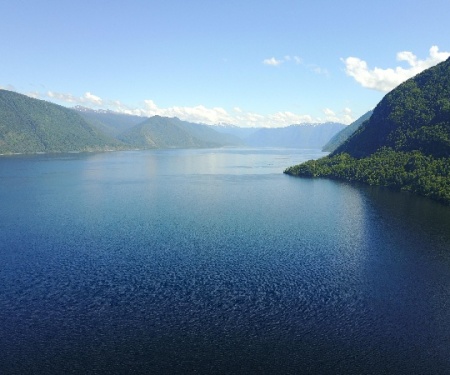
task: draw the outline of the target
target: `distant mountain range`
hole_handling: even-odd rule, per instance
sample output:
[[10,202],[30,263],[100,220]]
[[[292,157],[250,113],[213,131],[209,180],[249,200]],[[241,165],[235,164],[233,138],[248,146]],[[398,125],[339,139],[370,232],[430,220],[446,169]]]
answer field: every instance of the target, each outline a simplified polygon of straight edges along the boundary
[[179,119],[155,116],[149,118],[113,112],[108,110],[94,110],[78,106],[71,109],[48,102],[31,98],[11,91],[0,90],[0,154],[50,152],[93,151],[131,149],[173,148],[207,148],[231,146],[306,148],[320,149],[332,136],[345,127],[343,124],[332,123],[295,125],[284,128],[242,128],[231,125],[218,125],[212,126],[187,122]]
[[210,148],[228,146],[236,146],[244,143],[239,139],[231,135],[218,133],[209,127],[205,125],[198,124],[182,121],[177,118],[170,118],[158,116],[153,116],[120,134],[118,138],[125,143],[133,147],[145,149],[148,148]]
[[309,124],[293,125],[282,128],[261,128],[244,139],[249,146],[256,147],[276,147],[299,148],[319,149],[333,137],[338,132],[345,128],[344,124],[328,122],[327,123],[317,124]]
[[354,133],[342,143],[327,157],[288,168],[285,173],[293,175],[309,177],[327,177],[352,181],[358,181],[373,185],[380,185],[416,193],[450,205],[450,59],[426,70],[403,83],[386,95],[375,108],[369,118],[359,124]]

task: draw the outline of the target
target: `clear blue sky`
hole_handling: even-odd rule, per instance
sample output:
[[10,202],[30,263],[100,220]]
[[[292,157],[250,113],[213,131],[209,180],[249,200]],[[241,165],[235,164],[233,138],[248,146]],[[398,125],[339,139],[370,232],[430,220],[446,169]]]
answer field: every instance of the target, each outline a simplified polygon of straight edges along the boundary
[[109,0],[0,0],[0,87],[58,103],[69,107],[79,104],[94,108],[104,108],[146,115],[159,114],[207,123],[230,122],[243,126],[278,126],[311,121],[341,120],[348,123],[375,106],[390,89],[413,74],[449,56],[450,46],[449,18],[450,0],[382,0],[367,2],[359,0],[312,0],[308,1],[280,0],[162,0],[158,1],[130,0],[125,1]]

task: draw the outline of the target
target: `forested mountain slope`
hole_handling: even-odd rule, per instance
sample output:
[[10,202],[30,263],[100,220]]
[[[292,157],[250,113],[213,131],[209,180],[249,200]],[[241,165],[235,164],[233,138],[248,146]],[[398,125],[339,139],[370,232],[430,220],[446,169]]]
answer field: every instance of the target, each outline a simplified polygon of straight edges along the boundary
[[445,61],[419,74],[400,85],[384,97],[374,110],[372,116],[342,145],[327,157],[288,168],[285,173],[298,176],[317,177],[327,177],[364,182],[369,184],[387,186],[420,194],[450,205],[450,58]]
[[52,103],[31,98],[27,96],[6,90],[0,90],[0,154],[48,152],[84,151],[105,150],[120,147],[120,142],[102,133],[86,122],[79,114],[72,110]]

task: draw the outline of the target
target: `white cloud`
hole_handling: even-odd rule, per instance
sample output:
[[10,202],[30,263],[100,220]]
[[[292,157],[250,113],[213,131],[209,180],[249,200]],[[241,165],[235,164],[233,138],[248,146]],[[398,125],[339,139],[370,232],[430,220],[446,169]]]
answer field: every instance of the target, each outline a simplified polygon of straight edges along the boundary
[[293,112],[278,112],[274,114],[268,116],[268,121],[269,127],[273,127],[288,126],[293,124],[310,123],[315,122],[313,118],[309,115],[302,115],[291,113]]
[[[79,97],[73,95],[69,93],[61,93],[50,91],[43,95],[49,98],[54,99],[60,102],[78,105],[88,105],[101,106],[104,104],[101,98],[87,91],[83,96]],[[33,97],[37,98],[39,96],[43,96],[36,92],[35,92]]]
[[103,100],[99,97],[90,93],[91,92],[86,92],[83,97],[86,101],[98,106],[100,106],[103,104]]
[[127,105],[118,100],[105,100],[89,92],[81,96],[76,96],[69,93],[62,93],[51,91],[45,93],[35,92],[31,92],[26,94],[34,98],[49,99],[55,102],[69,104],[72,106],[81,105],[88,107],[97,108],[108,109],[119,113],[149,117],[157,115],[168,117],[177,117],[183,120],[197,123],[212,124],[226,123],[244,127],[285,127],[293,124],[314,123],[320,123],[326,121],[331,121],[349,123],[353,121],[350,108],[345,108],[342,112],[338,113],[328,108],[324,109],[325,119],[307,114],[299,114],[287,111],[282,111],[270,114],[261,114],[253,112],[249,112],[237,106],[233,108],[230,113],[225,109],[220,107],[207,108],[203,105],[199,105],[190,107],[186,106],[175,106],[164,108],[158,106],[153,100],[149,99],[143,101],[142,106],[137,107]]
[[348,124],[352,123],[354,120],[352,115],[352,111],[350,108],[346,107],[341,111],[337,113],[334,111],[328,108],[323,109],[323,113],[325,114],[325,121],[330,122],[337,122],[341,123]]
[[283,63],[285,61],[283,60],[279,60],[274,57],[271,58],[263,60],[263,64],[271,66],[277,66]]
[[335,116],[335,112],[328,108],[325,108],[323,111],[326,116]]
[[377,67],[369,69],[367,62],[356,57],[349,57],[342,61],[346,64],[346,73],[353,78],[364,87],[384,92],[388,92],[406,80],[431,67],[445,60],[450,57],[450,52],[439,52],[438,46],[432,46],[429,51],[429,57],[424,60],[420,60],[412,52],[404,51],[397,53],[397,60],[401,62],[405,62],[410,66],[407,68],[400,67],[383,69]]
[[71,94],[63,93],[59,93],[51,91],[46,92],[46,96],[52,99],[55,99],[62,102],[69,103],[76,103],[80,100]]
[[160,108],[152,99],[144,100],[144,105],[139,108],[133,108],[126,106],[118,101],[107,101],[108,105],[108,109],[122,113],[130,114],[148,117],[157,115],[167,117],[177,117],[185,121],[208,124],[210,125],[224,123],[232,124],[243,127],[285,127],[293,124],[312,123],[319,123],[324,121],[328,121],[341,122],[349,125],[353,120],[351,110],[346,108],[338,114],[330,109],[324,110],[325,116],[325,120],[321,118],[312,116],[308,114],[298,114],[287,111],[274,113],[265,115],[253,112],[248,112],[239,107],[234,107],[230,113],[222,107],[215,107],[209,108],[202,105],[198,105],[193,107],[181,106],[176,106],[165,108]]
[[274,57],[267,59],[263,60],[263,64],[271,66],[278,66],[284,63],[291,62],[293,62],[298,65],[303,63],[303,59],[299,56],[295,56],[285,55],[282,59],[278,59]]

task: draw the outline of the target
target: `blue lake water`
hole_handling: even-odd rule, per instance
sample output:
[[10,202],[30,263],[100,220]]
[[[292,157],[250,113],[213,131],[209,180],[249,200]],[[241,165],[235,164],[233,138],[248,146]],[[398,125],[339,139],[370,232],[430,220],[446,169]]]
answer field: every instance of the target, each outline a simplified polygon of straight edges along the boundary
[[281,174],[285,167],[323,155],[317,150],[238,149],[179,150],[1,157],[0,167],[0,374],[413,374],[450,374],[450,209],[422,198],[383,189],[320,179],[312,180],[295,178]]

